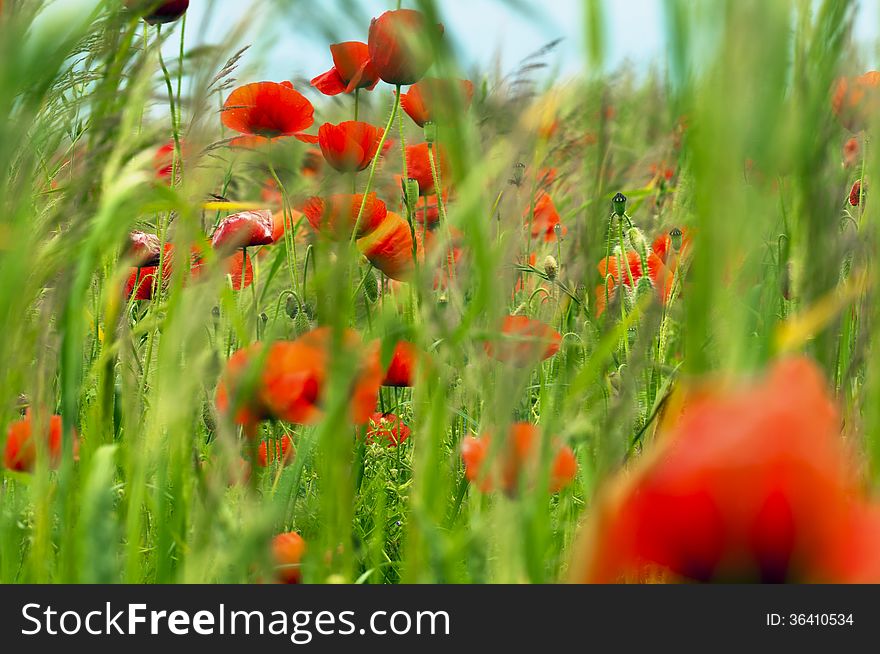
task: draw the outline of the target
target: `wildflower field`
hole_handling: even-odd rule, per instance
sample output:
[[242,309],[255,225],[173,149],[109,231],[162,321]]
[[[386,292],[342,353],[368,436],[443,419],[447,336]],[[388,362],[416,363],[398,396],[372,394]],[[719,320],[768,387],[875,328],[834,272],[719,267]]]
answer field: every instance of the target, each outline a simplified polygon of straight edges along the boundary
[[[307,78],[265,80],[250,73],[262,50],[235,46],[250,17],[219,22],[198,49],[186,46],[189,0],[0,0],[0,583],[503,583],[741,581],[784,582],[880,582],[880,314],[876,299],[880,216],[871,199],[879,172],[880,75],[853,41],[856,1],[664,0],[661,4],[667,51],[648,71],[610,70],[605,58],[609,43],[628,35],[608,28],[602,0],[583,0],[584,47],[579,76],[557,76],[543,64],[558,44],[523,56],[516,74],[464,62],[448,22],[458,0],[389,0],[386,8],[322,47],[326,65]],[[320,2],[265,1],[255,11],[321,11]],[[541,1],[499,2],[506,10],[540,15]],[[227,3],[194,0],[222,13]]]

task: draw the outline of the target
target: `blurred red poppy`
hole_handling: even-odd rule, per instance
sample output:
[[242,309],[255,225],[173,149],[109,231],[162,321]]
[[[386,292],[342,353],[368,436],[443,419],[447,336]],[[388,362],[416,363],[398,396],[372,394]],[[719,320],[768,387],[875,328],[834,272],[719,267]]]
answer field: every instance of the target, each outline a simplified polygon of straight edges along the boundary
[[545,323],[520,315],[510,315],[505,318],[502,325],[500,338],[485,342],[485,349],[488,355],[500,361],[509,363],[518,367],[526,367],[556,354],[559,350],[562,337],[558,332]]
[[369,425],[367,430],[366,439],[368,443],[374,443],[387,444],[388,447],[397,447],[408,439],[411,434],[410,428],[404,423],[400,417],[392,413],[385,413],[377,412],[370,415]]
[[470,81],[432,78],[425,78],[410,87],[407,93],[401,95],[401,106],[417,125],[423,127],[427,122],[442,123],[450,123],[457,112],[470,106],[473,98],[474,88]]
[[[306,142],[314,142],[314,138],[301,133],[313,124],[314,107],[306,98],[294,89],[292,83],[286,81],[281,83],[269,82],[261,82],[249,84],[239,87],[230,94],[225,103],[221,115],[222,122],[226,127],[249,137],[259,137],[264,140],[292,136]],[[255,143],[254,139],[249,139],[247,143]]]
[[294,458],[293,442],[290,436],[284,435],[280,440],[273,439],[263,440],[258,449],[257,458],[258,464],[262,467],[266,467],[271,463],[280,463],[285,466],[292,462]]
[[[412,233],[408,222],[398,214],[388,211],[386,218],[375,230],[358,240],[358,247],[374,266],[390,278],[400,281],[409,281],[414,269]],[[422,244],[417,240],[417,256],[421,259],[423,255]]]
[[[511,426],[506,439],[500,446],[497,453],[493,452],[492,434],[483,434],[480,438],[468,437],[462,441],[461,452],[465,467],[465,477],[476,484],[483,493],[499,489],[510,495],[516,494],[522,482],[528,487],[533,486],[538,475],[541,452],[541,436],[539,428],[529,423],[516,423]],[[555,444],[553,448],[554,454],[549,473],[549,489],[553,494],[566,487],[576,476],[578,467],[574,452],[566,445]]]
[[852,206],[859,206],[863,194],[862,191],[862,187],[861,180],[856,180],[852,186],[849,195],[849,204]]
[[764,378],[734,389],[714,382],[685,397],[682,412],[665,423],[651,454],[644,455],[629,474],[611,486],[593,508],[573,565],[573,580],[585,582],[650,581],[876,582],[880,580],[880,516],[875,505],[869,505],[840,432],[840,417],[817,366],[803,357],[778,362]]
[[[28,410],[25,417],[10,424],[8,428],[4,454],[4,466],[10,470],[20,472],[31,472],[36,465],[38,444],[33,437],[32,420],[32,411]],[[56,469],[60,464],[62,456],[62,416],[54,415],[49,418],[48,425],[44,425],[45,429],[42,446],[46,449],[50,468]],[[78,459],[78,439],[74,433],[74,459]]]
[[130,259],[135,266],[145,267],[146,266],[157,266],[160,262],[161,244],[159,239],[156,235],[147,233],[140,231],[132,231],[129,236],[129,246],[124,258]]
[[224,253],[229,253],[236,249],[269,244],[273,243],[273,223],[272,212],[267,210],[241,212],[229,216],[220,221],[212,237],[212,246],[217,250]]
[[280,584],[298,584],[303,580],[300,567],[307,548],[306,542],[297,532],[289,532],[276,535],[272,542],[272,552],[276,577]]
[[[677,261],[686,255],[690,248],[692,240],[692,236],[689,228],[674,229],[665,231],[656,237],[652,244],[651,250],[658,256],[663,263],[672,266],[677,265]],[[677,240],[680,236],[680,243],[677,251],[676,249],[672,234],[677,232]]]
[[386,12],[371,21],[368,39],[369,56],[373,67],[381,79],[390,84],[397,85],[408,85],[417,82],[424,74],[433,62],[433,40],[442,36],[444,29],[442,25],[430,25],[422,12],[406,9],[399,9]]
[[396,345],[381,385],[395,387],[412,387],[415,380],[416,368],[420,358],[420,351],[412,344],[405,341],[399,341]]
[[292,229],[302,219],[304,214],[294,209],[289,209],[272,213],[272,242],[277,243],[284,240],[284,235],[287,228]]
[[319,128],[318,137],[318,142],[325,159],[330,166],[341,172],[355,172],[363,170],[368,167],[376,154],[383,134],[383,130],[364,122],[356,121],[346,121],[336,125],[327,122]]
[[[236,250],[230,255],[221,258],[218,264],[226,275],[230,278],[233,290],[239,291],[250,286],[253,281],[253,269],[251,256],[240,250]],[[199,248],[193,248],[191,274],[193,279],[198,279],[205,271],[206,263]]]
[[836,83],[832,99],[832,110],[844,126],[853,131],[864,129],[873,115],[880,109],[880,71],[870,71],[854,78],[841,77]]
[[157,0],[126,0],[126,7],[131,10],[141,13],[146,12],[143,18],[146,22],[152,25],[163,24],[169,23],[177,20],[182,17],[189,7],[189,0],[171,0],[163,2],[157,2]]
[[[336,239],[348,240],[355,225],[364,198],[363,194],[334,194],[325,199],[318,197],[309,198],[303,206],[303,211],[310,224],[314,229],[331,238]],[[363,237],[375,231],[385,220],[388,213],[385,203],[377,198],[376,193],[368,193],[358,226],[357,237]]]
[[159,147],[154,156],[154,161],[153,165],[158,177],[165,179],[170,179],[173,172],[174,164],[173,164],[175,148],[175,144],[173,140]]
[[[151,250],[141,250],[140,254],[144,256],[149,255],[149,263],[156,262],[152,265],[145,265],[130,268],[123,293],[126,298],[137,300],[152,300],[159,261],[155,253]],[[165,243],[162,280],[160,286],[167,284],[171,277],[172,271],[173,245]],[[137,256],[137,251],[131,252]],[[134,243],[131,248],[134,250]]]
[[561,219],[550,196],[543,191],[538,194],[534,208],[534,216],[532,216],[531,207],[526,207],[523,215],[527,225],[531,224],[531,234],[533,238],[542,238],[546,242],[555,242],[559,236],[564,236],[568,232],[567,227],[561,224]]
[[255,435],[257,425],[261,420],[272,418],[294,423],[311,424],[319,420],[322,414],[320,406],[327,377],[331,356],[350,356],[358,368],[349,394],[351,398],[349,416],[355,424],[365,423],[375,408],[382,376],[377,351],[373,348],[366,348],[353,330],[346,330],[342,335],[342,343],[336,344],[331,328],[317,328],[292,341],[281,341],[266,345],[258,343],[238,351],[230,359],[216,392],[217,408],[223,414],[235,409],[234,420],[245,427],[245,432],[250,436]]
[[[435,194],[434,181],[429,156],[429,147],[427,142],[415,145],[407,146],[406,150],[407,170],[407,178],[416,180],[419,185],[420,196]],[[450,185],[450,164],[445,148],[441,145],[434,144],[434,162],[443,187],[443,193],[447,192]]]
[[301,172],[304,177],[314,178],[322,172],[324,161],[323,154],[319,148],[309,148],[303,155],[301,166]]
[[311,80],[311,85],[325,95],[332,96],[344,93],[351,93],[358,89],[372,90],[379,81],[379,76],[370,63],[369,48],[366,43],[352,41],[329,45],[334,65],[329,71]]
[[858,162],[860,157],[861,149],[859,141],[856,137],[850,137],[845,143],[843,147],[843,163],[845,168],[853,167]]

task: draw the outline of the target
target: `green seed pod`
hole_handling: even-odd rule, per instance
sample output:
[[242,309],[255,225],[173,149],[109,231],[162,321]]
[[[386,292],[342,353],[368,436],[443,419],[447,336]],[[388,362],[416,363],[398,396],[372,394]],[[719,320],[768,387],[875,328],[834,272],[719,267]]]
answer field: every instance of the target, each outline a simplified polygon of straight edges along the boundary
[[300,336],[305,333],[311,330],[311,324],[304,310],[297,314],[294,320],[294,329],[296,336]]
[[429,144],[435,143],[437,139],[437,127],[435,123],[431,122],[427,122],[424,126],[424,134],[425,142]]
[[618,192],[612,199],[612,208],[615,215],[619,216],[623,216],[626,211],[627,199],[622,193]]
[[299,302],[297,301],[296,297],[292,295],[288,295],[285,306],[285,311],[288,316],[292,319],[296,318],[299,312],[300,308]]
[[409,211],[412,212],[416,210],[418,203],[420,191],[419,182],[415,179],[410,178],[403,182],[404,201]]
[[683,242],[683,234],[680,228],[676,227],[669,232],[670,240],[672,247],[676,252],[680,252]]
[[379,296],[379,284],[373,269],[368,269],[364,278],[363,291],[366,298],[369,302],[374,303],[376,302]]
[[552,255],[547,255],[544,261],[544,271],[547,276],[550,280],[555,280],[558,274],[559,268],[558,262],[556,260]]

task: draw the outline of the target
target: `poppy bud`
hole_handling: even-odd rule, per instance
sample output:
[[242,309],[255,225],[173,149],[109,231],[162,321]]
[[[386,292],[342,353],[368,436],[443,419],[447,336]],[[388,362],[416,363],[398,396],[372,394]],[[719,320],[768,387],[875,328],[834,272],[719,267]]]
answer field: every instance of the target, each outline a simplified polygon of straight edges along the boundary
[[294,319],[294,331],[297,336],[303,335],[311,330],[311,324],[305,311],[299,311]]
[[286,314],[292,319],[295,319],[298,314],[300,310],[300,306],[295,296],[289,295],[286,300],[285,309]]
[[417,206],[420,194],[420,186],[418,180],[410,178],[403,182],[404,201],[407,207],[410,211],[414,211]]
[[564,226],[560,223],[556,223],[553,227],[554,236],[556,241],[561,241],[564,234]]
[[851,206],[859,206],[861,199],[865,194],[862,188],[861,180],[856,180],[851,189],[849,197],[849,202]]
[[373,303],[377,301],[379,294],[379,290],[378,281],[372,269],[369,269],[364,278],[363,290],[366,298],[369,302]]
[[425,141],[429,144],[433,144],[437,139],[437,127],[435,123],[431,122],[426,122],[423,128]]
[[653,294],[653,284],[648,276],[642,276],[636,283],[635,299],[638,300],[646,296]]
[[634,250],[641,255],[644,255],[646,251],[646,241],[643,233],[637,227],[632,227],[628,232],[629,240]]
[[524,180],[524,174],[526,166],[523,162],[517,162],[514,166],[513,173],[513,177],[508,181],[513,185],[518,187],[521,186]]
[[683,234],[680,228],[676,227],[669,232],[670,239],[670,243],[673,249],[677,252],[681,250],[683,242]]
[[263,312],[260,315],[260,319],[263,324],[265,325],[268,321],[268,317],[267,313]]
[[368,43],[370,61],[378,76],[387,83],[397,85],[409,85],[418,81],[424,74],[433,62],[433,56],[431,40],[435,34],[438,39],[443,33],[443,25],[430,25],[423,13],[405,8],[394,11],[388,11],[373,19],[369,28]]
[[158,2],[155,0],[126,0],[126,8],[140,13],[147,12],[143,17],[146,22],[151,25],[163,24],[173,22],[182,17],[189,7],[189,0],[172,0],[164,2]]
[[622,193],[618,192],[612,199],[612,208],[615,215],[619,216],[623,216],[626,211],[627,198]]
[[556,279],[558,272],[558,263],[552,255],[548,255],[544,261],[544,269],[545,273],[550,280]]

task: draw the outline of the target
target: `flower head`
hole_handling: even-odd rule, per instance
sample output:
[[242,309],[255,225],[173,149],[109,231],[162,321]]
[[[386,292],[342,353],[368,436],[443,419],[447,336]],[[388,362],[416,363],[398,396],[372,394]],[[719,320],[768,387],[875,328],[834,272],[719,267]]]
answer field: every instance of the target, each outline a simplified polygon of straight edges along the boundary
[[[4,466],[9,470],[21,472],[31,472],[37,463],[38,444],[33,435],[33,418],[29,409],[25,417],[10,424],[8,428],[4,454]],[[49,418],[48,424],[42,425],[45,429],[41,447],[45,448],[48,458],[49,466],[54,469],[59,466],[62,456],[62,416],[54,415]],[[76,459],[78,448],[78,442],[74,433],[74,456]]]
[[369,56],[373,67],[381,79],[390,84],[397,85],[408,85],[417,82],[424,74],[433,62],[432,39],[441,37],[444,30],[442,24],[431,25],[422,12],[406,9],[400,9],[386,12],[371,21],[368,40]]
[[416,371],[420,358],[420,351],[412,344],[405,341],[399,341],[396,345],[382,381],[382,386],[401,387],[410,387],[414,385]]
[[[511,426],[506,439],[497,447],[493,446],[493,435],[486,433],[479,438],[469,437],[462,442],[461,450],[466,479],[477,484],[482,493],[498,489],[512,495],[517,492],[522,481],[531,486],[538,475],[541,455],[541,434],[537,427],[528,423],[516,423]],[[567,486],[576,476],[578,466],[574,453],[569,446],[554,444],[553,457],[548,475],[550,492],[557,492]]]
[[517,367],[527,367],[544,359],[550,358],[558,352],[562,338],[561,334],[545,323],[520,315],[510,315],[505,318],[502,325],[500,338],[486,342],[485,349],[488,355],[500,361],[510,363]]
[[125,257],[131,259],[135,266],[143,267],[156,266],[160,263],[161,244],[158,236],[140,231],[132,231],[129,236],[129,246]]
[[318,143],[327,163],[335,169],[341,172],[357,172],[367,168],[377,153],[383,134],[383,130],[367,123],[358,121],[347,121],[336,125],[327,122],[319,128],[318,137]]
[[279,440],[273,439],[263,440],[260,444],[257,454],[257,462],[262,467],[266,467],[277,462],[285,466],[292,462],[294,458],[293,442],[289,435],[285,435]]
[[277,580],[284,584],[299,584],[302,578],[300,566],[307,547],[305,540],[296,532],[281,533],[274,537],[271,548],[275,565],[275,572]]
[[236,249],[270,244],[274,242],[273,235],[274,225],[271,211],[265,210],[261,211],[247,211],[231,215],[223,219],[219,224],[212,237],[212,245],[215,249],[224,253],[228,253]]
[[[421,196],[436,194],[432,168],[431,168],[429,147],[428,143],[406,146],[407,174],[408,178],[418,181]],[[441,179],[445,194],[449,186],[450,174],[450,164],[445,148],[441,145],[434,145],[433,150],[434,164]]]
[[330,49],[334,65],[329,71],[311,80],[312,86],[325,95],[332,96],[344,93],[351,93],[358,89],[372,90],[379,81],[379,76],[371,64],[368,45],[361,42],[351,41],[331,45]]
[[371,415],[370,418],[366,436],[367,442],[385,443],[389,447],[397,447],[409,438],[411,434],[411,430],[402,420],[399,416],[391,413],[386,413],[376,412]]
[[407,92],[401,96],[401,106],[417,125],[424,127],[426,123],[449,123],[454,116],[454,112],[469,106],[473,98],[474,88],[472,83],[467,80],[456,80],[432,78],[425,78],[411,86]]
[[314,107],[306,98],[294,89],[292,83],[286,81],[279,83],[265,81],[245,85],[235,89],[226,100],[221,115],[222,122],[228,128],[249,137],[259,137],[269,139],[291,136],[308,141],[309,137],[303,136],[302,132],[313,124]]
[[144,12],[143,19],[148,23],[152,25],[169,23],[177,20],[182,17],[189,7],[189,0],[170,0],[159,3],[154,0],[126,0],[126,6],[130,9],[140,13]]
[[[361,214],[356,237],[361,238],[375,231],[385,220],[388,213],[385,203],[377,198],[376,193],[368,193],[365,205],[363,194],[335,194],[325,198],[313,197],[306,201],[303,211],[310,224],[314,229],[331,238],[348,240],[360,212]],[[359,211],[364,203],[363,213]]]
[[[376,268],[392,279],[400,281],[408,281],[414,271],[413,244],[412,234],[409,223],[397,213],[388,212],[385,220],[374,230],[357,241],[360,250]],[[417,239],[416,257],[422,258],[423,254],[421,242]]]

